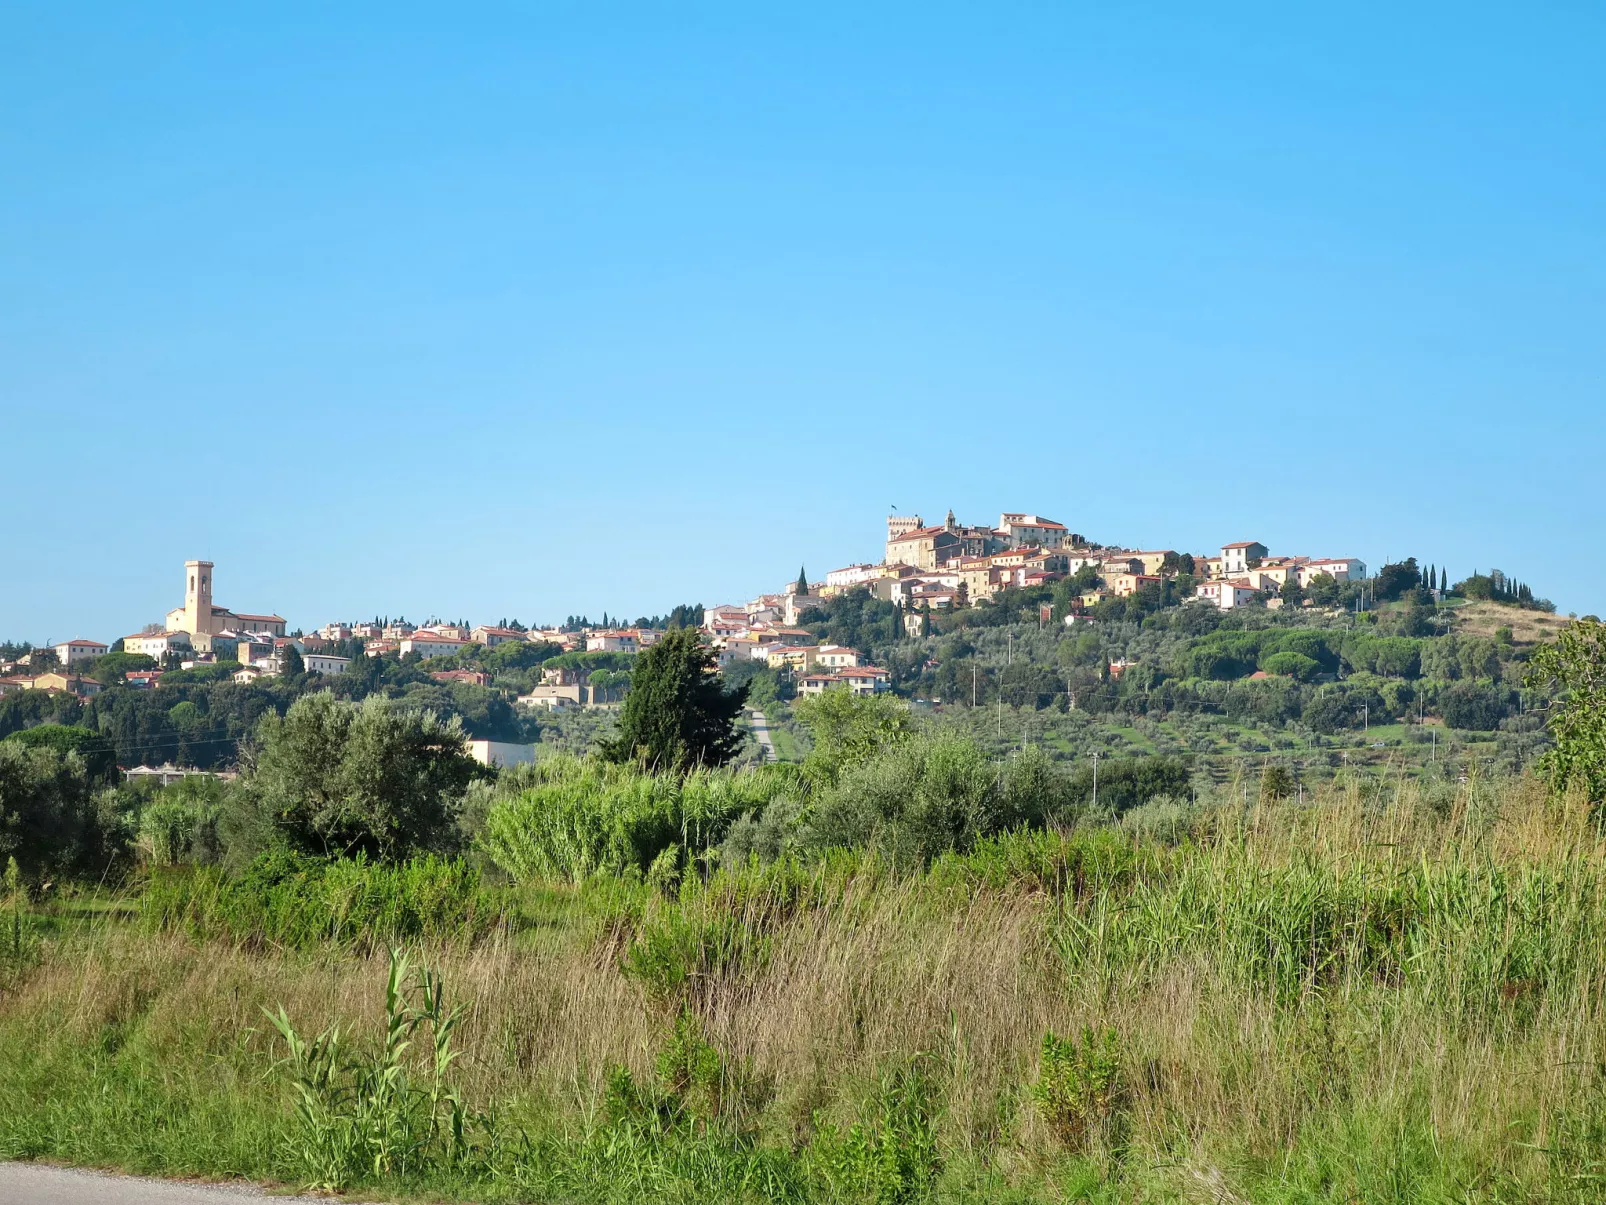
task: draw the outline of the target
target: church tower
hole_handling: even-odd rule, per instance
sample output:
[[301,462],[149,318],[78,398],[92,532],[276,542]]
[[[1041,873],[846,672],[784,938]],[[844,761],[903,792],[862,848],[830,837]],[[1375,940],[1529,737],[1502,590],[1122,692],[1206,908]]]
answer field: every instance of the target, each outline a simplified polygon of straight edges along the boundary
[[186,576],[186,588],[184,610],[185,630],[191,633],[212,633],[213,627],[212,578],[213,562],[201,560],[189,560],[185,562]]

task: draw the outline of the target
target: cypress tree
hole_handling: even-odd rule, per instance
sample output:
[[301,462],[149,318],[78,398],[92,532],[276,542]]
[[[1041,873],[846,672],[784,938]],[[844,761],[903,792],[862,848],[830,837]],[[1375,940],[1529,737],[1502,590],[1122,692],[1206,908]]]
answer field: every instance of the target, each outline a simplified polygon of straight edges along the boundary
[[717,671],[717,659],[694,628],[675,628],[639,656],[631,675],[631,688],[619,714],[618,737],[599,742],[599,749],[607,760],[623,763],[636,762],[653,772],[684,772],[698,766],[716,766],[726,764],[742,747],[734,722],[747,701],[748,684],[727,691]]

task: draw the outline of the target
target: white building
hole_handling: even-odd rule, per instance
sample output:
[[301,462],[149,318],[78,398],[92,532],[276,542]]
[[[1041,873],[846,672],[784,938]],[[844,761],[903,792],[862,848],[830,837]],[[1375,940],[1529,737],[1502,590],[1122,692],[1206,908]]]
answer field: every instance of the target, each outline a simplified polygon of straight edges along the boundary
[[847,567],[833,570],[828,572],[825,579],[825,585],[834,589],[846,589],[878,580],[884,574],[881,566],[869,564],[856,564]]
[[637,653],[641,647],[638,632],[621,630],[595,633],[586,637],[586,651],[591,652],[599,651],[631,653]]
[[307,672],[323,674],[341,674],[347,671],[351,662],[349,658],[318,653],[305,653],[303,657],[303,665]]
[[484,764],[499,767],[532,763],[535,759],[535,748],[533,744],[520,744],[482,740],[468,740],[467,745],[469,753],[478,761]]
[[877,667],[856,667],[827,672],[807,673],[798,680],[798,692],[803,695],[819,694],[829,689],[842,687],[857,695],[876,694],[890,690],[890,675],[887,670]]
[[58,661],[61,666],[66,667],[78,662],[107,654],[109,646],[85,639],[74,639],[54,646]]
[[1253,567],[1250,562],[1257,563],[1267,557],[1268,551],[1265,545],[1257,541],[1241,541],[1222,546],[1221,551],[1222,575],[1229,578],[1239,575]]
[[1032,546],[1057,549],[1065,544],[1069,531],[1063,524],[1032,514],[1005,512],[1001,517],[996,532],[1012,548]]
[[527,694],[519,695],[516,700],[519,705],[556,711],[586,706],[588,688],[581,683],[544,685],[533,687]]
[[1315,558],[1307,561],[1300,567],[1299,579],[1301,586],[1308,586],[1314,577],[1323,573],[1331,575],[1338,581],[1356,581],[1364,579],[1366,575],[1366,564],[1356,558]]
[[815,658],[816,664],[834,669],[863,666],[867,659],[856,650],[844,646],[826,645],[820,647]]
[[124,652],[147,655],[159,660],[169,653],[187,654],[193,651],[189,633],[184,631],[170,631],[157,633],[143,633],[124,637]]
[[451,656],[462,650],[470,642],[419,630],[415,630],[399,642],[398,648],[401,655],[405,657],[408,653],[416,652],[424,659],[442,656]]
[[1200,583],[1196,588],[1196,597],[1210,602],[1222,609],[1230,609],[1252,602],[1260,592],[1248,579],[1238,578]]

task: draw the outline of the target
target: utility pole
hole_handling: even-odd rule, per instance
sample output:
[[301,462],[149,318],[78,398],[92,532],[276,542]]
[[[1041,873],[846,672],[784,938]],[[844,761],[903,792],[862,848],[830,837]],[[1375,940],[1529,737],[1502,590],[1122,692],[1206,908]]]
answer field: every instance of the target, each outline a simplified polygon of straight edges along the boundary
[[973,709],[977,704],[977,678],[978,668],[973,661]]
[[1098,768],[1099,754],[1096,750],[1092,755],[1093,769],[1092,800],[1092,807],[1095,811],[1097,807],[1098,775]]

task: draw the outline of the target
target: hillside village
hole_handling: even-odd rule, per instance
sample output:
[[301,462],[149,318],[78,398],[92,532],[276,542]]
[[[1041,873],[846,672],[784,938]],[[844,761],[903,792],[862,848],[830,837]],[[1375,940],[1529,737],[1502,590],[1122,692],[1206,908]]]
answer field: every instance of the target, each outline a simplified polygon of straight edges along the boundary
[[[672,626],[699,626],[720,668],[739,682],[767,672],[787,699],[836,689],[867,695],[893,690],[972,702],[987,667],[966,664],[961,684],[952,657],[921,640],[979,622],[991,611],[1047,625],[1116,630],[1103,622],[1181,606],[1214,613],[1305,608],[1317,626],[1370,606],[1375,583],[1356,556],[1276,555],[1259,540],[1235,540],[1201,552],[1097,544],[1053,519],[1027,512],[1002,512],[996,524],[962,525],[950,511],[941,524],[929,525],[918,515],[889,515],[881,560],[837,567],[811,583],[805,572],[780,589],[741,602],[679,608],[669,617],[593,624],[583,617],[531,627],[504,618],[496,623],[388,618],[332,621],[305,632],[275,612],[236,611],[213,602],[215,565],[199,558],[185,562],[182,601],[158,622],[110,641],[79,637],[0,660],[0,695],[29,691],[73,697],[85,706],[110,687],[146,692],[165,682],[305,683],[311,674],[340,679],[360,667],[396,666],[408,681],[496,696],[501,716],[528,716],[527,733],[563,713],[604,712],[618,706],[628,688],[630,662]],[[1029,685],[1018,669],[1002,674],[991,696],[1076,702],[1108,691],[1042,668]],[[512,719],[480,726],[503,740],[477,739],[476,756],[498,764],[529,759],[535,751],[509,736],[521,726]],[[1449,587],[1448,574],[1411,563],[1411,586],[1424,602],[1437,604]],[[842,606],[879,608],[877,637],[827,621]],[[1297,664],[1302,681],[1333,680],[1315,661],[1272,661],[1270,651],[1253,677],[1266,678]],[[1114,683],[1129,666],[1119,651],[1100,661],[1103,682]],[[376,689],[378,680],[365,668],[353,698]],[[1494,573],[1494,586],[1520,598],[1523,590]],[[1395,712],[1409,705],[1390,695]]]
[[[839,685],[861,693],[887,689],[889,676],[854,649],[815,643],[799,623],[802,614],[849,590],[862,589],[900,609],[907,633],[919,635],[929,612],[956,609],[991,599],[1004,590],[1048,585],[1081,573],[1090,586],[1078,594],[1071,621],[1109,597],[1125,597],[1172,579],[1189,583],[1197,600],[1226,610],[1255,603],[1279,608],[1286,587],[1362,580],[1367,566],[1355,557],[1272,556],[1260,541],[1234,541],[1207,555],[1099,546],[1055,521],[1035,514],[1004,512],[995,526],[958,524],[951,510],[942,525],[926,526],[918,514],[888,517],[884,560],[833,569],[814,587],[803,576],[778,592],[760,594],[745,603],[704,607],[701,624],[723,665],[743,658],[797,671],[799,692],[808,695]],[[26,688],[94,695],[102,684],[73,670],[111,652],[151,658],[154,667],[124,672],[125,684],[139,688],[153,686],[167,669],[233,662],[238,683],[280,674],[292,649],[303,672],[340,674],[352,660],[334,650],[360,642],[362,655],[431,658],[454,656],[472,643],[492,648],[511,641],[545,642],[566,651],[638,653],[659,635],[653,627],[511,626],[431,621],[416,625],[402,619],[328,622],[314,632],[287,634],[288,621],[278,614],[238,613],[213,602],[213,562],[186,561],[184,602],[166,613],[165,620],[110,642],[75,637],[0,665],[0,693]],[[548,709],[597,703],[581,684],[559,675],[518,702]]]

